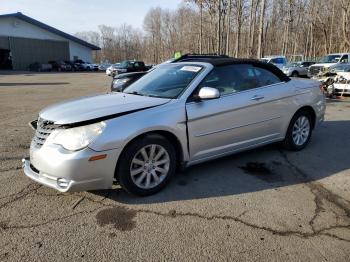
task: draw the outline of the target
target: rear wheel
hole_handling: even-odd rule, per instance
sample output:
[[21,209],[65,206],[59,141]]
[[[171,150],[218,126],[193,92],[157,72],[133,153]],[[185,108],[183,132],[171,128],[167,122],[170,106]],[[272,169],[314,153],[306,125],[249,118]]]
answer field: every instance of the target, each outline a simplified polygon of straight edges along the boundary
[[296,71],[294,71],[291,75],[291,77],[299,77],[299,73]]
[[170,142],[162,136],[155,134],[151,134],[136,140],[129,145],[127,147],[120,157],[117,172],[119,182],[123,189],[130,193],[142,196],[154,194],[159,191],[169,182],[170,178],[174,175],[176,167],[176,156],[174,148]]
[[286,148],[294,151],[298,151],[304,148],[308,143],[311,137],[312,131],[311,117],[309,113],[306,111],[298,111],[293,117],[289,125],[285,139],[283,143]]

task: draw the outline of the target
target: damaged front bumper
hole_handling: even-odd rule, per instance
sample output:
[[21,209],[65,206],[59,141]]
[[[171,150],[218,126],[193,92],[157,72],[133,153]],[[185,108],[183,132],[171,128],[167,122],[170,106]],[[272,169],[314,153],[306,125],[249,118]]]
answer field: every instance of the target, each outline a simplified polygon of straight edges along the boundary
[[[101,152],[97,152],[89,148],[86,148],[78,152],[71,152],[73,153],[64,152],[60,148],[47,146],[44,146],[37,150],[31,150],[30,158],[23,158],[22,163],[23,169],[26,176],[39,183],[59,191],[64,192],[82,191],[102,189],[107,189],[112,187],[114,179],[114,174],[117,160],[120,153],[119,149],[110,150]],[[106,158],[96,161],[90,161],[91,157],[102,154],[106,154]]]

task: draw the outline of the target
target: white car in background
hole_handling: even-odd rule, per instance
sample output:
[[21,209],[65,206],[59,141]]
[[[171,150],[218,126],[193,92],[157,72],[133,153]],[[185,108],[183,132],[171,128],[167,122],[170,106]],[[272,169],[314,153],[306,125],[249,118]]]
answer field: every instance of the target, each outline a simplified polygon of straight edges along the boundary
[[98,65],[98,70],[103,71],[108,70],[106,69],[112,65],[109,63],[102,63]]
[[335,53],[333,54],[329,54],[323,57],[320,61],[320,62],[313,65],[309,67],[308,73],[308,77],[313,78],[311,77],[315,77],[320,73],[324,73],[331,70],[331,69],[340,64],[349,62],[350,53]]
[[288,62],[286,57],[284,56],[267,56],[265,57],[260,59],[261,61],[266,63],[270,63],[274,65],[280,69],[282,70],[283,67],[287,65]]
[[116,69],[120,64],[121,63],[117,63],[110,65],[106,70],[106,75],[108,76],[112,76],[113,74],[116,70]]

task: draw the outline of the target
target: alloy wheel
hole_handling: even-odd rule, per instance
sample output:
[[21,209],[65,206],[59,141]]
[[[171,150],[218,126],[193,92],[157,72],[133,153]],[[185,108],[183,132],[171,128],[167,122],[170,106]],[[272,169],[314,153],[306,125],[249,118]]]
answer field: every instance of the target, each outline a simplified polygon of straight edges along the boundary
[[168,174],[170,165],[170,158],[168,153],[164,147],[160,145],[156,144],[151,144],[143,147],[136,153],[131,162],[130,168],[130,172],[131,178],[135,185],[143,189],[149,189],[153,188],[157,186],[165,179]]
[[308,118],[306,116],[302,115],[296,120],[293,127],[292,133],[293,143],[294,141],[295,145],[300,146],[304,145],[308,140],[308,139],[310,132],[310,122]]

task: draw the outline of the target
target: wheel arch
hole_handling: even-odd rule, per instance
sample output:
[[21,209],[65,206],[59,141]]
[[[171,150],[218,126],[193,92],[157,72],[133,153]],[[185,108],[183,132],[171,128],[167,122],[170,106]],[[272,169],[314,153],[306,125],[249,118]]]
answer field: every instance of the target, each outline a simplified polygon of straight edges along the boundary
[[298,113],[302,111],[307,112],[310,114],[311,118],[311,123],[312,129],[315,127],[316,123],[316,113],[313,107],[308,105],[307,106],[303,106],[296,111],[293,115],[291,119]]
[[[148,131],[144,133],[140,134],[139,134],[126,143],[120,155],[123,154],[127,147],[136,140],[146,136],[154,134],[162,136],[168,140],[174,146],[176,154],[177,163],[178,167],[182,167],[181,166],[184,161],[184,152],[179,139],[176,135],[169,131],[163,130],[151,130],[153,131]],[[120,156],[119,156],[115,170],[117,170],[118,165],[119,167]]]

